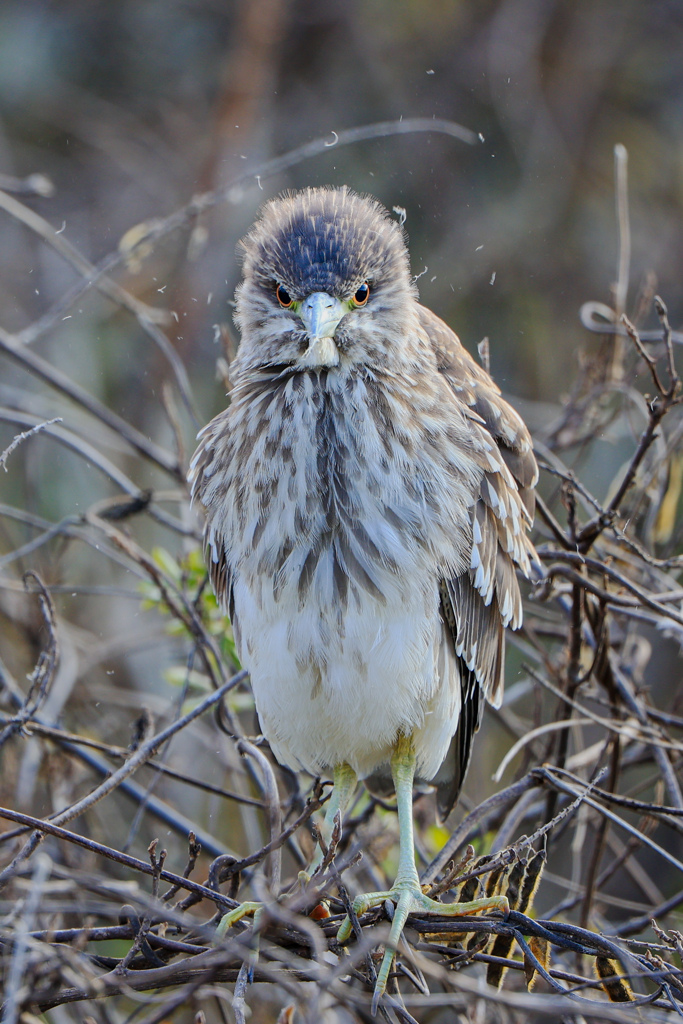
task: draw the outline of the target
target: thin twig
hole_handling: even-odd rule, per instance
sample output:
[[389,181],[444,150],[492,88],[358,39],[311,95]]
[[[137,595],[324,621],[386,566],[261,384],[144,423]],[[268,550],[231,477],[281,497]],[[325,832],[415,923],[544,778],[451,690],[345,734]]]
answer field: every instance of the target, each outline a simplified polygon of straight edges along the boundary
[[0,465],[7,473],[7,467],[6,463],[8,458],[22,442],[42,431],[53,424],[63,422],[63,417],[53,417],[52,419],[38,423],[29,430],[16,435],[11,443],[0,455]]
[[[225,683],[215,692],[206,697],[200,704],[139,747],[123,765],[83,798],[53,819],[54,825],[60,825],[75,818],[94,805],[115,789],[128,776],[132,774],[144,763],[149,760],[164,742],[222,700],[225,695],[246,677],[246,671],[241,671]],[[0,874],[0,887],[7,883],[22,862],[30,856],[41,841],[44,833],[36,832],[8,866]]]

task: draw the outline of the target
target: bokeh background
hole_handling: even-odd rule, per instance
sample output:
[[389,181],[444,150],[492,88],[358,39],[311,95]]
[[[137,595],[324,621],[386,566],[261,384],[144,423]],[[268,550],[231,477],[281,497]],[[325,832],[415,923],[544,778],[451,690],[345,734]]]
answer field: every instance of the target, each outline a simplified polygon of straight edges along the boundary
[[[555,400],[564,392],[576,365],[578,307],[588,298],[607,298],[616,272],[613,147],[620,142],[629,150],[633,243],[632,288],[649,269],[657,274],[662,294],[674,293],[680,277],[683,122],[683,10],[676,0],[641,3],[636,0],[505,0],[391,0],[314,2],[310,0],[61,2],[5,1],[0,8],[0,165],[6,174],[47,173],[55,185],[55,196],[33,204],[94,262],[104,257],[132,225],[171,213],[199,191],[223,186],[252,165],[320,136],[359,124],[417,116],[453,119],[483,135],[485,142],[472,147],[438,135],[383,139],[327,152],[281,175],[242,187],[207,218],[207,245],[188,262],[187,237],[175,236],[157,248],[143,275],[128,282],[136,292],[179,313],[175,343],[187,359],[207,413],[220,402],[210,386],[213,375],[212,323],[229,317],[228,306],[238,274],[234,247],[262,200],[288,187],[341,182],[406,209],[413,264],[423,300],[457,328],[470,346],[489,335],[496,374],[506,389],[523,397]],[[15,330],[43,311],[74,281],[70,271],[25,231],[4,218],[0,243],[0,293],[4,327]],[[89,308],[54,341],[55,357],[76,358],[95,384],[104,377],[136,414],[144,414],[135,398],[145,357],[128,326]]]
[[[628,309],[632,311],[647,275],[654,275],[675,327],[683,317],[683,61],[683,4],[664,0],[266,0],[4,0],[0,5],[0,176],[45,175],[42,194],[15,195],[97,267],[113,260],[112,277],[134,297],[160,311],[160,326],[186,368],[194,401],[194,417],[174,390],[169,361],[131,313],[90,286],[60,313],[60,303],[83,279],[60,254],[5,209],[0,209],[0,329],[15,334],[48,317],[30,347],[142,432],[188,459],[196,429],[222,407],[226,389],[222,361],[235,347],[230,305],[239,274],[236,245],[263,201],[287,188],[342,183],[405,210],[413,266],[423,301],[453,326],[471,352],[486,335],[495,378],[543,441],[583,365],[595,358],[599,343],[578,321],[584,301],[612,302],[619,243],[615,205],[614,146],[627,147],[631,242]],[[178,706],[168,673],[188,656],[183,638],[168,637],[163,616],[141,609],[140,582],[126,565],[62,535],[16,557],[48,524],[73,519],[117,490],[84,459],[39,435],[12,454],[0,480],[0,659],[21,683],[44,639],[35,600],[22,594],[21,571],[36,567],[51,588],[62,622],[62,669],[45,714],[125,745],[142,703],[162,718]],[[184,509],[182,484],[132,453],[119,439],[0,352],[0,405],[43,420],[55,415],[110,457],[139,487],[161,489],[172,512],[184,516],[185,536],[145,518],[133,527],[140,543],[180,558],[193,544],[198,525]],[[29,744],[6,755],[0,793],[3,801],[40,815],[60,807],[88,777],[51,770],[43,752]],[[335,133],[366,124],[418,117],[455,120],[482,138],[472,146],[440,133],[403,134],[335,147]],[[172,802],[243,853],[259,838],[248,823],[237,836],[232,819],[180,786]],[[633,444],[633,435],[613,434],[586,461],[587,482],[600,498]],[[185,206],[194,195],[224,189],[223,199],[130,255],[131,240]],[[488,792],[504,738],[499,726],[481,746],[466,789],[466,802]],[[208,728],[192,746],[192,769],[207,778],[237,762]],[[271,173],[267,161],[319,137],[331,145],[280,173]],[[133,811],[121,796],[120,819],[105,810],[92,829],[125,838]],[[659,668],[674,679],[677,646],[658,645]],[[0,422],[0,452],[20,429],[10,416]],[[154,823],[129,838],[142,849],[154,831]],[[29,510],[35,523],[6,512],[7,507]],[[519,673],[519,656],[511,654],[511,674]]]

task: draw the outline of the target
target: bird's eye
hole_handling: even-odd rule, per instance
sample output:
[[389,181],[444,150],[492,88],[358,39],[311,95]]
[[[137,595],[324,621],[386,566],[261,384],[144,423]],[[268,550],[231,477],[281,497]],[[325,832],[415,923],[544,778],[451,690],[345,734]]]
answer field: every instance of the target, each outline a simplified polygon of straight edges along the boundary
[[278,285],[276,289],[276,296],[280,304],[284,308],[290,308],[293,304],[293,300],[287,291],[282,285]]
[[369,299],[370,289],[368,282],[364,282],[357,290],[353,297],[352,303],[355,307],[359,307],[365,305]]

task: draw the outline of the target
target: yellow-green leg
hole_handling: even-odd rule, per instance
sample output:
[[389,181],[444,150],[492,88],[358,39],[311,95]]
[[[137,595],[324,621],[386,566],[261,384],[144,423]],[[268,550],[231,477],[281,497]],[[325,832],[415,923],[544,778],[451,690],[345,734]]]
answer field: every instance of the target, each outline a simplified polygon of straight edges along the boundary
[[[343,763],[334,769],[332,794],[326,806],[326,811],[321,831],[324,841],[329,844],[334,826],[334,819],[338,810],[342,817],[357,785],[357,778],[355,773],[348,764]],[[245,901],[222,917],[217,927],[216,934],[218,938],[223,938],[229,928],[237,922],[246,916],[255,915],[255,928],[258,922],[258,917],[264,906],[263,902],[253,901]],[[309,877],[322,861],[323,857],[322,849],[318,846],[312,862],[305,876]]]
[[[396,792],[399,828],[399,863],[396,881],[389,891],[364,894],[357,897],[352,905],[357,916],[390,898],[396,906],[389,937],[375,987],[372,1008],[374,1014],[380,998],[385,991],[398,944],[408,916],[413,913],[439,915],[460,916],[492,911],[509,912],[507,898],[500,896],[479,899],[468,903],[444,904],[423,895],[415,863],[412,806],[412,793],[416,759],[412,739],[401,735],[397,741],[391,761],[391,769]],[[351,922],[347,915],[338,931],[337,938],[340,943],[346,942],[351,934]]]

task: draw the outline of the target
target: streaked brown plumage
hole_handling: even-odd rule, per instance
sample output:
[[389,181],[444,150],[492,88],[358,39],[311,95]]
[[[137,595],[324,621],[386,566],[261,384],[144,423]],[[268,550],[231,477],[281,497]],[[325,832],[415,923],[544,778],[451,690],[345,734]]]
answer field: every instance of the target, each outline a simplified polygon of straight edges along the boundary
[[[441,814],[448,813],[466,772],[483,696],[497,706],[502,698],[504,629],[522,624],[522,605],[515,569],[529,576],[533,548],[528,538],[537,470],[527,429],[486,372],[470,357],[448,326],[418,302],[402,230],[377,203],[344,189],[313,189],[270,202],[243,243],[244,280],[238,289],[236,319],[243,338],[231,371],[231,405],[205,428],[191,470],[192,491],[206,509],[210,575],[218,597],[231,616],[240,658],[250,671],[262,727],[278,760],[316,774],[346,766],[375,785],[409,761],[419,777],[437,781]],[[401,871],[394,897],[404,890]]]

